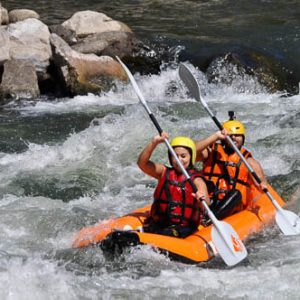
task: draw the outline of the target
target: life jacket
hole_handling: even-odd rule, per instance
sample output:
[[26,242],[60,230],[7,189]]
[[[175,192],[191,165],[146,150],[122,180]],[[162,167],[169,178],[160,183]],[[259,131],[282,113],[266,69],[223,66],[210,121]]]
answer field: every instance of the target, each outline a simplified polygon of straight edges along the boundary
[[[159,181],[154,194],[154,201],[151,208],[151,216],[154,222],[161,224],[163,226],[176,225],[196,227],[200,224],[201,211],[199,203],[192,195],[193,191],[191,184],[187,180],[184,174],[176,172],[174,168],[166,168],[162,177]],[[193,169],[189,169],[188,172],[192,181],[197,177],[201,177],[200,173]]]
[[[230,190],[235,189],[239,190],[242,194],[242,201],[244,206],[248,205],[247,204],[247,192],[246,190],[249,185],[249,172],[242,160],[236,152],[229,154],[226,153],[222,145],[218,143],[214,143],[212,147],[212,151],[209,156],[207,160],[203,164],[202,174],[206,180],[214,183],[214,190],[209,190],[210,195],[216,199],[221,200],[225,197],[226,193]],[[246,159],[252,156],[250,152],[242,147],[240,151],[245,158]]]

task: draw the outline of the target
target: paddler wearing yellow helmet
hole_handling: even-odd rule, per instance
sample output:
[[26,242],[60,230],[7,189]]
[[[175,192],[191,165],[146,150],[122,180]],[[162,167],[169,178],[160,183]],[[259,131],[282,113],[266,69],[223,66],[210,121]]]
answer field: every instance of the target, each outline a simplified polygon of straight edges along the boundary
[[[218,218],[224,218],[234,213],[243,209],[249,205],[246,196],[250,181],[253,180],[258,188],[263,189],[268,185],[262,168],[259,162],[253,158],[252,154],[244,147],[246,130],[243,123],[235,119],[234,112],[230,110],[228,120],[223,123],[224,130],[215,132],[210,136],[202,140],[196,141],[196,147],[197,155],[196,160],[203,162],[202,174],[208,183],[209,194],[213,201],[212,209]],[[261,185],[257,183],[239,156],[226,140],[228,134],[236,146],[262,181]]]
[[182,136],[175,137],[170,143],[179,160],[185,169],[189,174],[191,179],[199,191],[195,194],[191,185],[187,180],[180,167],[170,153],[168,153],[171,166],[168,166],[162,163],[155,162],[150,159],[157,146],[165,141],[168,137],[168,133],[162,132],[162,134],[154,136],[150,142],[145,147],[140,154],[137,163],[141,170],[149,176],[158,180],[156,188],[154,192],[154,200],[151,209],[150,215],[144,227],[144,231],[154,233],[184,238],[196,231],[202,219],[203,214],[200,202],[200,198],[205,200],[209,204],[210,202],[206,185],[204,180],[199,172],[195,170],[194,165],[196,158],[196,146],[193,140],[188,137]]
[[[245,128],[243,124],[239,121],[235,119],[234,113],[233,111],[229,111],[229,120],[224,122],[223,124],[222,124],[225,131],[232,139],[238,148],[239,149],[241,149],[244,144],[245,140]],[[225,150],[230,153],[235,151],[227,144],[225,144],[224,147],[229,147]]]

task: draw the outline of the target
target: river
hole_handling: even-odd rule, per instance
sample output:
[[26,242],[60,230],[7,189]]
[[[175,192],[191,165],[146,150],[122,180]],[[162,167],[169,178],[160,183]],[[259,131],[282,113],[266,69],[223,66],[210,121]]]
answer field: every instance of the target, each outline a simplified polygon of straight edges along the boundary
[[[249,254],[244,262],[232,268],[227,268],[220,259],[205,265],[188,265],[174,261],[146,246],[136,248],[114,261],[107,261],[100,250],[90,249],[83,251],[70,249],[74,236],[82,227],[126,213],[151,202],[155,182],[138,169],[136,161],[140,151],[156,132],[145,111],[130,85],[118,85],[115,90],[105,94],[81,96],[70,98],[12,103],[1,108],[0,119],[0,298],[12,300],[35,299],[275,299],[300,299],[300,236],[283,236],[275,225],[245,241]],[[204,62],[206,58],[237,46],[242,46],[264,51],[288,63],[296,74],[300,74],[299,45],[300,12],[299,1],[239,1],[217,0],[213,1],[169,0],[58,1],[2,0],[2,5],[10,10],[14,8],[34,8],[47,24],[56,24],[68,18],[76,11],[87,9],[101,11],[127,24],[139,35],[151,42],[162,42],[174,48],[174,53],[189,64]],[[299,119],[300,95],[285,97],[279,93],[268,93],[255,79],[245,76],[236,76],[231,86],[208,83],[202,70],[194,70],[208,105],[222,121],[227,119],[228,110],[234,110],[238,118],[244,122],[247,131],[246,146],[261,163],[271,184],[290,204],[288,209],[298,213],[300,209],[300,124]],[[177,135],[188,135],[195,139],[203,138],[216,130],[214,123],[200,105],[189,98],[178,74],[178,65],[175,63],[164,68],[159,75],[143,76],[135,73],[135,78],[144,96],[163,129],[173,137]],[[167,163],[166,148],[162,144],[153,157]]]

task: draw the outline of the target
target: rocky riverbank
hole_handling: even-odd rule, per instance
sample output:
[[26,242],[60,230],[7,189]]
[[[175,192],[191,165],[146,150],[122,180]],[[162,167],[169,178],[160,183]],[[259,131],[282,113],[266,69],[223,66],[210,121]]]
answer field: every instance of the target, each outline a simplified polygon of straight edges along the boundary
[[24,98],[29,99],[38,99],[42,94],[52,95],[56,97],[106,91],[110,89],[116,80],[126,81],[127,77],[121,66],[114,58],[117,55],[122,58],[150,59],[157,60],[154,51],[137,38],[130,28],[125,24],[99,12],[91,11],[83,11],[75,13],[72,17],[61,24],[49,27],[41,21],[39,16],[35,11],[26,9],[19,9],[8,12],[5,8],[1,7],[0,19],[1,23],[0,32],[0,49],[1,101]]

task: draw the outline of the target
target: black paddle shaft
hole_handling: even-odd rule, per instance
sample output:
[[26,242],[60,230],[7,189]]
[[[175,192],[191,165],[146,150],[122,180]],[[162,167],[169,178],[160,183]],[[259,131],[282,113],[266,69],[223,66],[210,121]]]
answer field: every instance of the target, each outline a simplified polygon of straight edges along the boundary
[[149,116],[155,126],[159,133],[161,135],[163,131],[154,115],[151,113],[149,113]]
[[[189,92],[196,101],[201,102],[204,107],[216,125],[217,125],[218,129],[222,131],[224,128],[215,115],[210,109],[202,97],[198,83],[191,71],[190,71],[188,67],[181,63],[179,69],[179,73],[180,77],[187,87]],[[258,184],[262,184],[262,181],[242,155],[239,150],[233,142],[231,138],[227,135],[226,139],[230,144],[243,161]],[[268,189],[264,187],[263,191],[267,193],[268,193]]]

